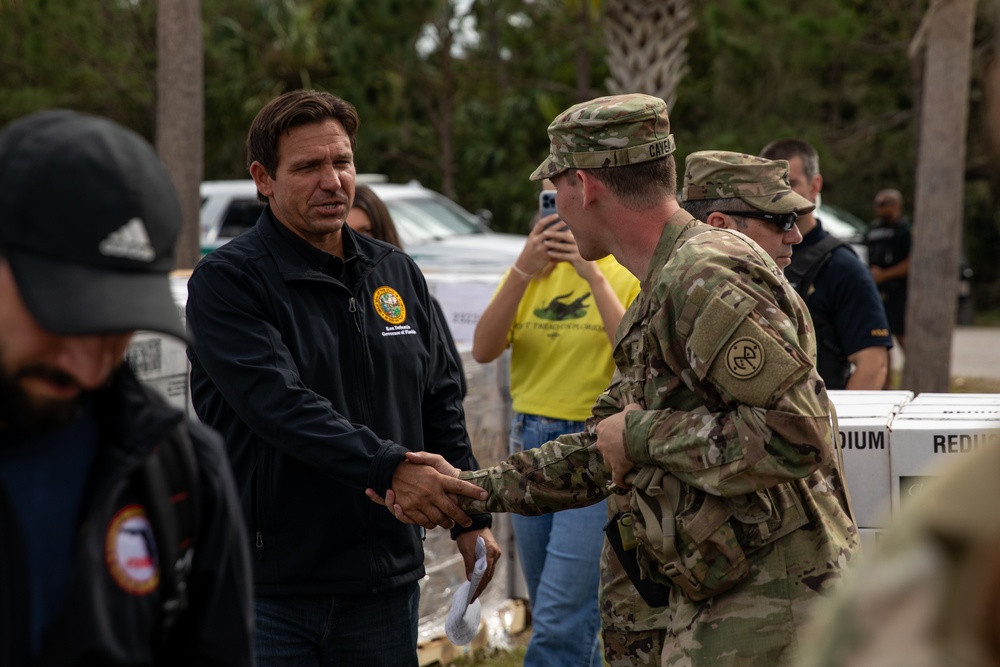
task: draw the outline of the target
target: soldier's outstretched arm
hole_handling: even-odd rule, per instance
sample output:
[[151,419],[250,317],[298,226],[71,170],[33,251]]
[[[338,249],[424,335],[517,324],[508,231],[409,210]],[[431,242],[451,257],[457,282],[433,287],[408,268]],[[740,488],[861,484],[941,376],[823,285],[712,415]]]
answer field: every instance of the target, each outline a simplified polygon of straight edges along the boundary
[[455,501],[464,494],[483,500],[485,496],[484,491],[475,485],[457,479],[454,473],[458,471],[439,454],[421,453],[432,459],[425,461],[402,461],[393,480],[395,485],[387,491],[386,499],[381,498],[374,489],[366,488],[366,494],[373,502],[388,506],[401,521],[418,524],[427,529],[438,527],[452,528],[456,523],[465,526],[471,525],[471,520]]
[[[474,471],[460,471],[459,478],[489,492],[489,497],[483,501],[461,496],[455,499],[461,509],[470,514],[493,512],[509,512],[527,515],[536,515],[591,505],[606,498],[611,493],[611,474],[604,465],[592,436],[582,433],[563,436],[538,448],[516,453],[503,462],[493,467]],[[370,489],[366,494],[375,502],[388,505],[399,519],[409,523],[417,522],[394,503],[390,496],[380,500]],[[407,453],[408,461],[434,466],[440,472],[444,472],[436,455],[423,452]]]
[[611,473],[604,465],[591,432],[562,436],[537,448],[515,453],[503,462],[490,468],[474,471],[461,471],[459,477],[489,491],[489,496],[484,502],[464,497],[458,498],[458,505],[468,513],[493,512],[510,512],[525,515],[537,515],[591,505],[604,499],[611,493]]

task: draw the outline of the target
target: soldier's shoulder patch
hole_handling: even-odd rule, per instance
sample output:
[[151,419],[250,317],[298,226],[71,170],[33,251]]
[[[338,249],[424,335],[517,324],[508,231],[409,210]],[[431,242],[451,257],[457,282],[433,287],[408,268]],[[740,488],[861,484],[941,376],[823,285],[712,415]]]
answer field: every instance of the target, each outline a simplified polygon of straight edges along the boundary
[[765,350],[763,345],[752,337],[740,337],[731,343],[726,353],[725,361],[726,367],[730,374],[739,379],[749,379],[758,374],[765,365]]

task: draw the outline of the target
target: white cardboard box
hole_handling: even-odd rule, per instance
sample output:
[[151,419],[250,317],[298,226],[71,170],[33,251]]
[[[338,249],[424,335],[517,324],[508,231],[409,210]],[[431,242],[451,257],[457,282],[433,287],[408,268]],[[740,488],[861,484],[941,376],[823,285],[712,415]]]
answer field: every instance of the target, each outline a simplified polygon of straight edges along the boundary
[[902,407],[897,416],[906,419],[926,419],[930,418],[949,419],[1000,419],[1000,403],[996,404],[981,403],[977,404],[953,402],[936,404],[928,403],[911,403]]
[[839,420],[839,442],[843,456],[846,479],[857,523],[861,528],[884,528],[890,523],[890,464],[888,416],[877,417],[848,417]]
[[991,404],[1000,404],[1000,394],[986,393],[942,393],[927,392],[919,394],[911,400],[915,403],[951,404],[951,403],[974,404],[986,403]]
[[857,417],[882,417],[888,421],[900,408],[897,404],[884,402],[872,402],[868,403],[857,403],[835,404],[838,419]]
[[876,551],[880,540],[885,531],[881,529],[859,528],[859,536],[861,544],[862,554],[862,558],[870,558]]
[[189,366],[186,354],[186,345],[183,341],[168,335],[146,331],[137,331],[126,352],[126,358],[139,380],[158,391],[174,406],[189,414]]
[[929,477],[936,476],[968,454],[983,446],[1000,446],[1000,419],[956,419],[953,414],[946,418],[911,419],[900,415],[893,420],[890,429],[890,467],[893,517],[907,506],[907,502],[922,492]]
[[457,274],[430,274],[426,276],[429,288],[440,304],[448,326],[456,343],[472,342],[475,327],[482,313],[491,300],[502,276],[498,274],[484,273],[479,275]]
[[901,405],[913,399],[913,392],[906,390],[827,390],[828,395],[836,406],[858,403],[889,403],[897,405]]

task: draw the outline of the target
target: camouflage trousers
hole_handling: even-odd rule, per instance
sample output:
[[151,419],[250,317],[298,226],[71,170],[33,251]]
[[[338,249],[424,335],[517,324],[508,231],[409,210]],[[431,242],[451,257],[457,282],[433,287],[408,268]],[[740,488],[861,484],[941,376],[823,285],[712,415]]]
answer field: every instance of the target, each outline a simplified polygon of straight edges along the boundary
[[642,631],[628,631],[610,628],[602,630],[606,665],[610,667],[660,667],[665,631],[661,629]]
[[[601,602],[605,656],[611,667],[758,667],[784,664],[799,648],[799,638],[816,602],[840,585],[842,568],[858,550],[856,532],[851,549],[836,559],[839,563],[815,563],[816,552],[811,531],[801,529],[750,555],[750,572],[736,588],[703,602],[692,602],[674,588],[667,607],[654,609],[644,605],[626,583],[614,576],[615,567],[602,568]],[[613,553],[605,555],[617,564]]]
[[[646,605],[638,594],[606,540],[601,557],[601,576],[600,605],[602,625],[602,635],[606,663],[611,667],[659,667],[670,611],[666,608],[653,608]],[[613,496],[608,503],[609,519],[624,501],[622,496]]]

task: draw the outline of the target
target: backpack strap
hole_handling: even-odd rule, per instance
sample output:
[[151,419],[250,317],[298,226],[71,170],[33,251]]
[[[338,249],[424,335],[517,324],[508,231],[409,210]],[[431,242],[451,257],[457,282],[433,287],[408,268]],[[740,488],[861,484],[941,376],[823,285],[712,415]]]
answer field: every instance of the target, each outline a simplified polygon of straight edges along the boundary
[[785,270],[785,275],[791,286],[805,299],[819,272],[827,262],[838,247],[844,246],[850,249],[849,244],[829,234],[818,242],[803,249],[795,248],[792,254],[792,262]]
[[167,436],[141,464],[140,476],[145,493],[146,505],[157,546],[160,575],[160,587],[163,611],[158,637],[161,644],[181,612],[188,607],[187,579],[192,567],[195,539],[198,529],[199,490],[197,461],[185,421],[181,420]]

